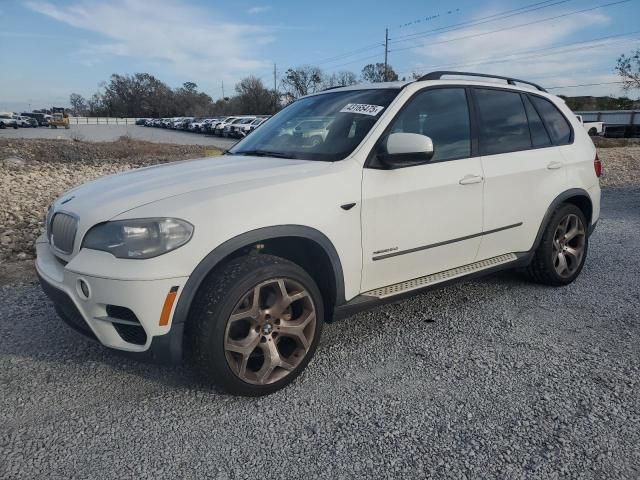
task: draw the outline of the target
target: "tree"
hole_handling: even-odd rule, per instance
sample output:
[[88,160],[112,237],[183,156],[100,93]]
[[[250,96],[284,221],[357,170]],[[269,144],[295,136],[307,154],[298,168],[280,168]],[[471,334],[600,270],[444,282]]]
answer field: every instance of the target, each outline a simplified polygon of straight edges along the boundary
[[399,79],[397,74],[390,65],[387,65],[386,72],[384,63],[377,63],[375,64],[369,64],[364,67],[361,74],[363,81],[373,83],[377,83],[387,81],[395,81]]
[[276,112],[278,108],[278,96],[277,92],[267,89],[264,85],[261,79],[254,76],[250,76],[243,79],[236,85],[235,89],[238,95],[234,99],[237,104],[238,111],[235,113],[244,114],[272,114]]
[[622,79],[623,83],[623,88],[627,90],[635,88],[640,88],[640,49],[637,49],[628,56],[623,54],[617,59],[617,63],[615,70]]
[[343,86],[347,86],[352,85],[357,83],[357,79],[356,75],[352,72],[348,71],[340,71],[325,78],[323,88],[329,88]]
[[324,75],[319,67],[308,65],[304,65],[296,68],[287,70],[281,82],[286,95],[289,101],[291,101],[319,90],[323,82]]
[[86,101],[82,95],[76,93],[72,93],[69,100],[70,104],[75,115],[85,115],[88,109]]
[[212,100],[210,96],[197,90],[197,84],[193,82],[185,82],[182,87],[176,89],[174,92],[173,104],[177,115],[185,115],[200,116],[205,114],[210,111]]

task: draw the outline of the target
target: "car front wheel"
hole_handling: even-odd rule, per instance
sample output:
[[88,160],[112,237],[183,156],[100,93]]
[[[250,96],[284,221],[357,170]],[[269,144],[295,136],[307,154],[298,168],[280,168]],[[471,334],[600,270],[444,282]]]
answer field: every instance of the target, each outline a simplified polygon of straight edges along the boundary
[[292,382],[304,369],[315,352],[321,333],[323,318],[323,304],[321,294],[314,280],[299,266],[283,258],[261,254],[241,257],[230,262],[220,271],[215,273],[197,296],[187,328],[188,352],[196,369],[204,379],[231,394],[250,396],[264,395],[277,391]]

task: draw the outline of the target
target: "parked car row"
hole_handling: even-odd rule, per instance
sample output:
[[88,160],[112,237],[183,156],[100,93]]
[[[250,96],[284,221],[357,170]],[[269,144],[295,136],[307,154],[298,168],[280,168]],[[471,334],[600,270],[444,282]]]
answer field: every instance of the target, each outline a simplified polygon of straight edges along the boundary
[[245,115],[241,116],[233,116],[206,118],[207,117],[183,117],[163,118],[147,119],[143,118],[136,120],[136,125],[141,125],[149,127],[165,128],[219,136],[233,138],[241,138],[247,135],[269,118],[269,116],[257,115]]
[[36,128],[39,126],[48,126],[48,117],[51,116],[40,113],[24,113],[18,114],[14,112],[0,112],[0,129],[9,127],[12,128]]

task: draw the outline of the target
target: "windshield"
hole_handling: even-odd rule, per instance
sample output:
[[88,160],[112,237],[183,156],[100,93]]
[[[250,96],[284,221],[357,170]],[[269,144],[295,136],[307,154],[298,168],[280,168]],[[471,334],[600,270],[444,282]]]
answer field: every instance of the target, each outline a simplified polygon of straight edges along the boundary
[[303,98],[293,103],[268,120],[257,130],[230,149],[228,155],[261,155],[310,160],[335,161],[345,158],[357,147],[398,93],[400,89],[366,89],[333,92]]

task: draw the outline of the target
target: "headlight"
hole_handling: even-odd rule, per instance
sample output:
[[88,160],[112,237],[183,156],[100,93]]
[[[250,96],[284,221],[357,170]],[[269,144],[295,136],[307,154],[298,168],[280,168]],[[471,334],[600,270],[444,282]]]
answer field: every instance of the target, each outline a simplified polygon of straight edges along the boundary
[[94,226],[85,236],[82,247],[85,248],[106,251],[118,258],[139,259],[146,259],[158,256],[178,248],[185,244],[191,239],[193,232],[193,226],[184,220],[169,218],[146,218],[108,222]]

